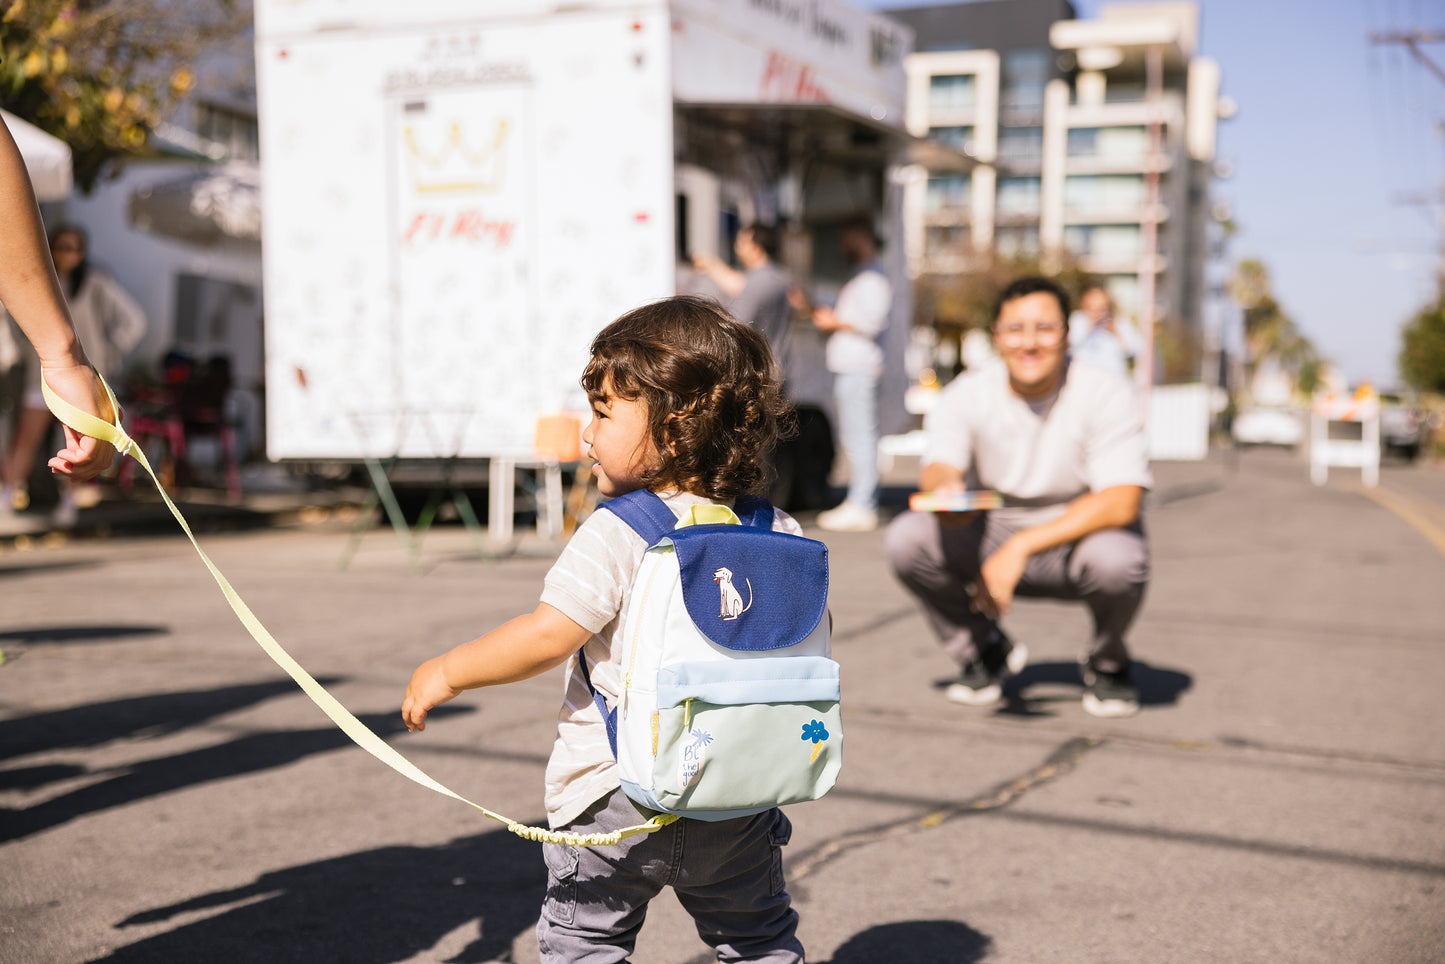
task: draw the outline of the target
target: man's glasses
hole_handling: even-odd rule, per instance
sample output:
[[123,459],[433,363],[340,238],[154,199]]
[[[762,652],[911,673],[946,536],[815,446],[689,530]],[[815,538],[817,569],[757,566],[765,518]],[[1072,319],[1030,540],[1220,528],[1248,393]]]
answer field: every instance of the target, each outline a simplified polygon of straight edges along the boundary
[[1023,346],[1031,337],[1035,344],[1044,347],[1050,347],[1058,344],[1062,341],[1066,329],[1064,325],[1046,322],[1031,328],[1021,325],[996,326],[994,330],[996,341],[1002,346],[1014,348]]

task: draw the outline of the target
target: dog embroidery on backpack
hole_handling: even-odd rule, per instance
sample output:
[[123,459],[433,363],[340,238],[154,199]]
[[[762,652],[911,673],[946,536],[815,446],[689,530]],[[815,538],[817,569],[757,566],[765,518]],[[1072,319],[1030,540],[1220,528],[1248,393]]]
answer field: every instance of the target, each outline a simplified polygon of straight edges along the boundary
[[735,587],[732,581],[733,573],[727,567],[719,567],[714,574],[714,578],[720,589],[720,617],[725,620],[732,620],[736,619],[750,608],[753,600],[750,581],[745,578],[749,591],[749,599],[745,606],[740,593]]

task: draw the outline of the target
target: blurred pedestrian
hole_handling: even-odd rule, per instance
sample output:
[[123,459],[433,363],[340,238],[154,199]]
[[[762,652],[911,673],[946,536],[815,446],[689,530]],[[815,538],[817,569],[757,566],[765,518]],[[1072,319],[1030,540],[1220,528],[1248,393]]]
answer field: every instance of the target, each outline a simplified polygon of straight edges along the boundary
[[[71,318],[50,256],[35,196],[21,155],[7,126],[0,120],[0,223],[6,227],[0,233],[0,301],[34,351],[47,383],[56,394],[84,412],[112,422],[117,419],[93,370]],[[116,453],[112,446],[66,427],[64,445],[48,463],[54,472],[78,481],[92,478],[111,465]],[[10,501],[0,497],[0,514],[10,509]]]
[[1112,298],[1102,285],[1094,284],[1087,287],[1080,296],[1079,308],[1069,319],[1069,339],[1070,351],[1074,358],[1116,373],[1129,373],[1143,343],[1137,328],[1129,319],[1118,314]]
[[877,527],[879,477],[877,448],[880,432],[879,387],[884,367],[884,341],[893,299],[893,287],[878,258],[881,243],[869,221],[860,218],[843,224],[839,237],[844,257],[854,271],[839,292],[835,305],[811,308],[812,323],[820,330],[829,334],[824,362],[833,376],[839,440],[848,460],[849,486],[843,503],[818,515],[818,526],[833,531],[870,531]]
[[[87,258],[86,234],[80,227],[65,225],[53,230],[50,239],[50,254],[75,330],[87,350],[90,362],[102,374],[113,380],[122,357],[138,344],[147,329],[143,310],[114,279],[91,266]],[[25,488],[36,456],[54,422],[39,387],[43,363],[37,351],[25,352],[27,366],[21,407],[14,436],[4,462],[0,503],[22,509],[28,501]],[[53,521],[59,527],[73,527],[77,516],[76,489],[63,483]]]
[[[660,495],[668,513],[682,518],[700,505],[731,503],[767,482],[766,454],[776,440],[784,407],[767,343],[755,330],[732,319],[712,300],[681,295],[638,308],[609,325],[594,339],[582,378],[594,415],[584,434],[602,495],[611,498],[644,488]],[[425,729],[429,709],[471,688],[525,679],[565,663],[567,681],[557,740],[548,764],[546,803],[551,827],[581,834],[606,834],[642,824],[649,818],[622,790],[606,721],[592,695],[593,688],[613,708],[622,693],[621,626],[647,545],[620,516],[601,510],[586,518],[548,574],[538,608],[417,667],[405,694],[402,716],[409,730]],[[622,961],[631,955],[650,900],[669,885],[721,959],[801,964],[804,951],[796,936],[798,917],[784,888],[779,849],[790,837],[791,825],[781,810],[773,808],[753,816],[711,821],[685,819],[602,848],[544,843],[548,893],[537,930],[542,962]],[[800,533],[797,521],[777,511],[773,530]]]
[[982,707],[1000,701],[1003,680],[1027,665],[1027,648],[1012,642],[999,626],[1017,595],[1084,601],[1093,616],[1093,634],[1083,654],[1084,709],[1095,716],[1126,716],[1138,711],[1138,697],[1125,636],[1141,604],[1148,578],[1148,555],[1140,511],[1143,493],[1152,485],[1140,401],[1127,376],[1071,361],[1065,351],[1069,298],[1053,280],[1028,276],[1009,284],[997,305],[993,333],[1004,364],[961,375],[945,388],[925,420],[926,443],[919,488],[936,494],[991,489],[1003,495],[1003,508],[973,513],[908,512],[898,517],[887,532],[886,554],[897,577],[920,602],[943,647],[961,666],[961,678],[946,689],[948,699]]
[[759,330],[768,340],[780,372],[785,376],[788,369],[790,334],[793,312],[788,300],[788,292],[791,282],[787,272],[778,264],[779,232],[774,226],[754,222],[739,229],[734,242],[734,253],[742,270],[734,269],[715,255],[697,255],[693,257],[694,267],[713,282],[724,295],[726,306],[733,317]]

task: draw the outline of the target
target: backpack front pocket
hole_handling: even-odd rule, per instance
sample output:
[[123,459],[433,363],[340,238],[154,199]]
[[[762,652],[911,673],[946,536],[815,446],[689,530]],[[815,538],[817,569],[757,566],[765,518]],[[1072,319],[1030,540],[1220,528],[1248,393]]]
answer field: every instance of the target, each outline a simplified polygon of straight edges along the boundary
[[657,712],[654,725],[654,796],[665,808],[689,813],[752,810],[820,798],[834,784],[841,762],[840,690],[838,664],[827,657],[793,656],[689,662],[668,666],[658,672]]

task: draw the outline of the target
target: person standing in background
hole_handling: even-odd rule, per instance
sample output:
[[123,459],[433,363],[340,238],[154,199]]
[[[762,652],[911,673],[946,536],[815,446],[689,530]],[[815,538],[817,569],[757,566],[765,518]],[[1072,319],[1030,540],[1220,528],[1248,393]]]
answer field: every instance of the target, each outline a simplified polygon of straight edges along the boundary
[[739,229],[734,242],[734,251],[742,271],[732,268],[719,258],[711,255],[695,255],[693,266],[715,284],[727,299],[726,305],[733,317],[759,330],[768,341],[781,374],[785,377],[788,367],[792,308],[788,301],[789,275],[778,263],[779,235],[775,226],[753,223]]
[[[51,256],[75,330],[95,369],[108,378],[115,376],[121,361],[140,341],[148,326],[142,309],[114,279],[92,267],[87,260],[86,234],[78,227],[66,225],[55,229],[50,238]],[[3,465],[3,487],[0,491],[0,510],[24,508],[28,503],[25,487],[37,454],[54,422],[40,389],[42,362],[37,352],[25,352],[26,369],[22,401],[16,431]],[[77,513],[76,491],[71,485],[63,485],[52,522],[63,529],[74,525]]]
[[1112,298],[1101,284],[1092,284],[1081,293],[1078,309],[1071,316],[1069,322],[1069,348],[1074,358],[1119,374],[1129,374],[1141,346],[1141,338],[1135,326],[1126,318],[1118,316]]
[[893,301],[893,286],[878,260],[880,242],[870,223],[859,218],[843,225],[840,236],[843,255],[854,270],[833,307],[819,306],[812,308],[813,325],[829,335],[825,356],[827,368],[833,375],[839,439],[848,459],[849,487],[843,503],[818,515],[818,526],[829,531],[870,531],[878,527],[878,481],[877,448],[880,431],[879,391],[884,365],[883,341]]

